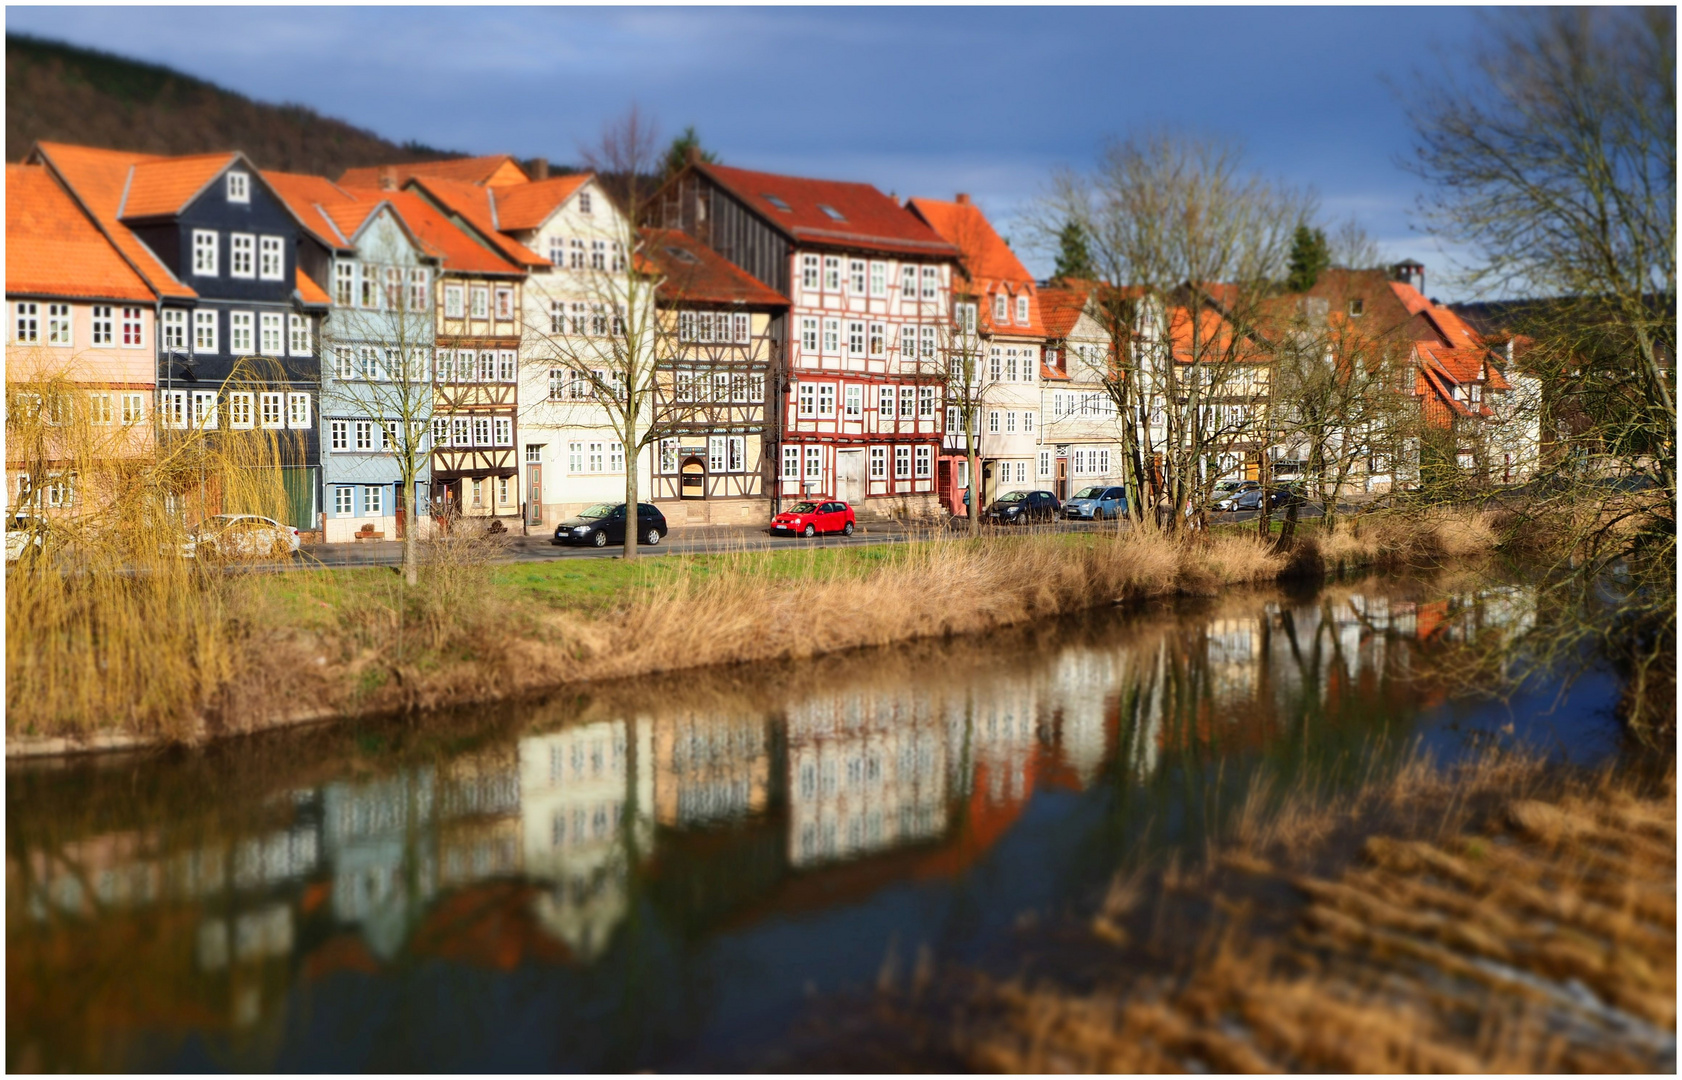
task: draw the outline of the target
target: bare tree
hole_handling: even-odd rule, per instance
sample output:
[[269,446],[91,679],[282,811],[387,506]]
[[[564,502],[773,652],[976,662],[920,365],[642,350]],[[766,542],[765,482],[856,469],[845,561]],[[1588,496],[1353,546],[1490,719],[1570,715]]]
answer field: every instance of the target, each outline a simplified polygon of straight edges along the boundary
[[1379,246],[1366,230],[1358,217],[1353,214],[1329,227],[1327,234],[1330,259],[1333,266],[1349,269],[1363,269],[1376,267],[1381,264],[1382,255]]

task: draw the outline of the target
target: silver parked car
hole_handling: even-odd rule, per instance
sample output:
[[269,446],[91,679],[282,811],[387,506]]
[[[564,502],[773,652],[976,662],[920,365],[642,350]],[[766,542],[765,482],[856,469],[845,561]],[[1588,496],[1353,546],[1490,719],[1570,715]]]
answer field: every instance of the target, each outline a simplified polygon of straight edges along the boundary
[[267,558],[288,558],[298,553],[300,547],[299,530],[263,516],[246,514],[224,514],[205,519],[189,536],[183,547],[183,557],[208,557],[256,559]]
[[1120,486],[1097,485],[1084,488],[1076,492],[1064,505],[1064,513],[1066,518],[1091,520],[1114,519],[1126,513],[1125,489]]

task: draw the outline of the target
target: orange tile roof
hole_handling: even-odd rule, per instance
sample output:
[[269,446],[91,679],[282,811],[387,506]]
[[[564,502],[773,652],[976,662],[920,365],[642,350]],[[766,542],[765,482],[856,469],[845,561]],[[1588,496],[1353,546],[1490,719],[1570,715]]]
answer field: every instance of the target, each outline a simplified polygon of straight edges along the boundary
[[418,189],[448,210],[458,215],[487,241],[495,245],[503,255],[518,265],[527,267],[548,266],[549,262],[503,233],[497,219],[493,189],[465,182],[423,176],[412,178],[407,186]]
[[[971,202],[948,202],[926,199],[911,199],[907,207],[941,237],[961,251],[960,265],[980,298],[981,318],[984,328],[994,333],[1041,336],[1046,333],[1035,292],[1036,287],[1032,277],[1011,249],[996,232],[980,209]],[[1008,296],[1009,318],[996,328],[992,323],[994,297],[1002,291]],[[1030,296],[1030,322],[1025,325],[1015,322],[1016,298],[1025,292]]]
[[415,177],[430,177],[477,185],[525,182],[529,179],[513,157],[504,154],[436,161],[362,167],[346,170],[339,179],[339,183],[353,187],[381,187],[382,173],[391,176],[399,188]]
[[413,191],[351,191],[368,199],[380,198],[392,205],[412,233],[440,259],[445,270],[458,272],[512,275],[524,274],[524,269],[449,219],[427,200]]
[[493,188],[492,193],[499,229],[507,231],[538,229],[564,203],[587,182],[593,179],[593,174],[576,174],[527,183]]
[[300,269],[295,272],[295,290],[303,303],[313,306],[331,304],[331,298],[321,286]]
[[154,159],[135,163],[120,208],[121,217],[126,220],[177,214],[225,169],[240,158],[233,151],[219,153]]
[[1054,339],[1066,338],[1072,331],[1084,311],[1091,294],[1091,289],[1080,287],[1061,288],[1057,287],[1043,287],[1038,290],[1040,312],[1046,335]]
[[1060,369],[1041,363],[1041,375],[1043,380],[1060,381],[1068,381],[1072,378]]
[[321,209],[326,206],[356,200],[345,189],[320,176],[264,170],[261,175],[310,234],[331,250],[349,250],[348,236],[341,234],[335,222]]
[[156,294],[43,166],[6,164],[6,294],[11,295],[63,296],[152,302]]
[[642,250],[664,278],[659,290],[661,302],[666,304],[711,303],[787,307],[788,299],[728,261],[712,249],[679,230],[644,229]]
[[118,220],[117,212],[133,166],[158,159],[152,155],[42,141],[37,143],[30,158],[39,157],[62,181],[74,197],[93,217],[105,234],[155,292],[166,298],[191,298],[197,295],[193,289],[177,279],[167,266]]
[[[697,162],[690,166],[728,190],[778,230],[799,243],[878,251],[936,259],[956,258],[958,251],[914,214],[869,184],[793,177]],[[789,210],[782,210],[766,196],[778,197]],[[838,214],[839,220],[824,211],[825,205]]]

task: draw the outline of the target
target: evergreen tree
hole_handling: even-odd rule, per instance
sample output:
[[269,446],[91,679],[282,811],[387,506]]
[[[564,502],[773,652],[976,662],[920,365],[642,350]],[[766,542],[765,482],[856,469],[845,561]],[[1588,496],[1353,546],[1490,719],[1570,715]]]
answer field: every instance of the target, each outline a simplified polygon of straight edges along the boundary
[[687,162],[690,152],[695,151],[700,160],[709,163],[717,162],[716,154],[702,149],[694,125],[686,126],[682,133],[674,138],[664,157],[662,179],[667,178],[680,171]]
[[1313,287],[1321,273],[1330,266],[1329,246],[1323,230],[1302,224],[1296,228],[1288,263],[1287,289],[1292,292],[1304,292]]
[[1053,277],[1060,280],[1091,280],[1097,278],[1084,229],[1078,221],[1069,220],[1059,232],[1059,250]]

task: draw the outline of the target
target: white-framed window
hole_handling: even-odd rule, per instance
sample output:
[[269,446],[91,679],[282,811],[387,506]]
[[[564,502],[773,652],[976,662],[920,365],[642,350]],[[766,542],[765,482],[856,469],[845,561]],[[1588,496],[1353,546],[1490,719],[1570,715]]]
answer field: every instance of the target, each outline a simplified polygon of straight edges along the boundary
[[841,292],[841,261],[839,257],[833,256],[824,256],[824,291],[829,292]]
[[902,420],[911,420],[915,414],[916,388],[912,386],[902,386],[900,390],[899,415]]
[[252,279],[256,277],[256,238],[253,234],[241,233],[230,233],[230,276],[235,278]]
[[287,394],[287,427],[294,429],[308,429],[311,425],[311,398],[308,392],[293,392]]
[[929,479],[932,475],[932,446],[917,446],[915,450],[915,478],[920,479]]
[[586,246],[583,238],[575,238],[570,239],[569,248],[570,253],[569,264],[571,269],[580,270],[586,268]]
[[340,517],[351,516],[354,512],[354,488],[350,486],[336,486],[334,503],[335,509],[335,516]]
[[160,391],[158,397],[160,408],[162,412],[161,422],[166,428],[181,429],[187,427],[190,395],[185,389],[176,391]]
[[808,290],[818,290],[820,261],[817,255],[807,254],[802,256],[801,263],[801,280],[802,288]]
[[1031,435],[1034,431],[1034,420],[1035,414],[1031,411],[1026,411],[1022,414],[1023,432]]
[[481,286],[474,286],[469,289],[470,297],[470,317],[474,319],[486,319],[489,314],[489,291],[487,287]]
[[882,446],[871,446],[870,451],[870,477],[874,480],[881,480],[886,479],[887,471],[887,448]]
[[473,421],[473,437],[475,446],[485,447],[492,445],[492,429],[491,418],[486,416],[474,416]]
[[494,445],[501,447],[511,447],[513,443],[513,420],[508,417],[495,417],[494,422]]
[[819,418],[831,419],[835,418],[836,400],[836,385],[828,383],[817,385],[817,413]]
[[886,325],[881,323],[871,323],[869,327],[868,348],[870,357],[884,357],[886,353]]
[[230,312],[230,351],[237,356],[250,355],[254,350],[254,312]]
[[823,468],[824,452],[822,446],[806,446],[805,451],[805,478],[809,481],[817,481],[823,478]]
[[869,269],[869,296],[876,298],[887,297],[887,264],[880,261],[871,261]]
[[259,395],[260,422],[263,429],[278,429],[284,427],[284,394],[275,392],[264,392]]
[[472,438],[471,421],[469,417],[457,415],[451,418],[451,433],[449,444],[456,447],[466,447],[472,445]]
[[511,287],[498,287],[495,291],[495,315],[496,319],[505,321],[512,320],[514,311],[513,298],[513,291]]
[[782,455],[782,478],[792,480],[798,480],[800,468],[800,447],[791,445],[784,445]]
[[363,486],[364,513],[369,516],[381,516],[383,512],[383,487],[374,485]]
[[283,316],[278,313],[260,313],[260,351],[263,356],[278,357],[284,354],[283,341]]
[[989,348],[989,373],[991,382],[999,382],[1003,377],[1003,349],[997,345]]
[[294,356],[306,356],[312,353],[311,331],[308,317],[291,313],[288,317],[289,333],[289,353]]
[[862,400],[862,387],[856,384],[849,384],[844,387],[844,415],[847,420],[861,420],[863,411]]
[[126,393],[121,395],[121,422],[126,425],[138,424],[144,421],[145,416],[143,395],[139,393]]
[[728,448],[727,468],[729,472],[740,473],[745,471],[745,436],[729,436],[727,450]]
[[891,420],[895,418],[895,405],[897,394],[894,386],[884,385],[879,387],[878,402],[879,420]]
[[713,373],[712,382],[712,400],[719,402],[728,402],[732,400],[732,377],[729,372],[720,371]]
[[37,302],[17,302],[14,307],[14,341],[19,344],[33,344],[39,342],[39,308]]
[[733,317],[734,341],[738,344],[748,344],[751,339],[751,319],[747,313],[735,313]]
[[955,321],[959,329],[968,333],[976,332],[977,305],[973,303],[961,302],[954,305],[955,315]]
[[726,436],[708,436],[708,473],[718,474],[726,471]]
[[995,324],[1004,324],[1008,319],[1008,296],[1002,291],[995,294],[994,301],[993,320]]
[[444,288],[444,298],[445,318],[463,319],[465,312],[465,293],[462,285],[446,284]]
[[213,277],[218,275],[218,234],[215,230],[193,229],[193,273],[198,276]]
[[497,357],[498,380],[507,383],[515,383],[517,376],[517,352],[513,350],[498,350]]
[[913,265],[906,264],[901,267],[901,301],[915,301],[917,292],[917,268]]
[[919,399],[918,414],[920,419],[932,419],[936,417],[937,407],[936,388],[932,386],[923,386],[918,389]]
[[227,201],[237,203],[249,203],[250,199],[249,174],[237,170],[226,173],[226,193]]
[[866,294],[867,282],[866,263],[862,260],[850,260],[849,268],[850,290],[852,295],[862,297]]
[[551,264],[557,268],[565,267],[565,260],[566,240],[562,237],[550,236],[548,243],[548,253]]
[[342,307],[349,307],[353,304],[355,292],[355,264],[341,260],[334,263],[334,290],[335,302]]
[[121,345],[126,348],[144,347],[144,322],[143,309],[136,307],[123,307],[121,311]]
[[408,310],[414,312],[424,312],[430,309],[431,305],[430,273],[427,267],[412,267],[408,272]]
[[112,399],[111,395],[106,393],[96,393],[89,396],[89,414],[91,423],[98,426],[107,426],[111,424],[113,416]]
[[910,479],[912,468],[912,447],[903,445],[899,445],[894,447],[895,455],[895,479]]
[[922,347],[922,359],[927,360],[932,360],[936,357],[938,350],[938,329],[933,326],[924,326],[921,331]]
[[93,305],[91,315],[91,336],[90,343],[94,346],[110,346],[114,345],[115,329],[115,321],[113,307],[105,305]]
[[581,215],[588,216],[592,216],[592,208],[591,193],[587,191],[579,193],[578,200],[578,211]]
[[1005,413],[1005,434],[1015,434],[1017,430],[1017,412],[1013,410],[1007,410]]
[[354,450],[366,452],[374,450],[374,423],[369,420],[359,420],[354,423]]
[[697,317],[695,312],[686,310],[679,313],[678,324],[679,340],[683,342],[693,342],[698,340]]
[[811,317],[803,317],[801,321],[801,346],[804,352],[813,353],[817,352],[819,347],[819,326],[818,319]]
[[236,429],[251,429],[254,425],[254,395],[250,392],[231,392],[229,396],[230,426]]
[[797,394],[798,408],[798,417],[802,419],[811,419],[816,417],[816,385],[809,382],[802,382],[798,387]]
[[601,239],[591,240],[590,251],[590,268],[597,271],[606,270],[606,254],[607,248],[606,241]]
[[1030,320],[1030,297],[1024,293],[1016,298],[1016,322],[1020,325],[1027,325]]
[[282,238],[274,236],[261,236],[259,242],[259,277],[263,280],[279,281],[284,279],[284,251]]
[[613,473],[623,473],[625,469],[625,459],[622,443],[612,442],[608,444],[609,458],[609,471]]
[[568,463],[569,473],[580,474],[584,472],[584,444],[580,442],[570,442],[568,446]]
[[433,448],[438,449],[447,448],[451,445],[449,429],[449,421],[446,417],[434,416],[431,421],[431,432]]
[[73,321],[71,305],[53,303],[48,305],[47,344],[57,346],[73,346]]
[[840,346],[840,319],[826,318],[823,321],[823,352],[827,354],[834,354],[839,352]]
[[990,410],[988,413],[988,432],[991,434],[998,434],[1001,429],[1001,415],[999,410]]
[[848,324],[848,355],[854,357],[861,357],[865,355],[866,343],[866,323],[851,320]]
[[357,374],[353,348],[347,346],[337,346],[334,350],[333,376],[340,381],[348,381],[356,378]]
[[1049,450],[1042,450],[1039,454],[1038,469],[1040,478],[1053,476],[1053,452]]
[[381,300],[381,292],[379,284],[379,268],[371,262],[362,262],[359,267],[359,277],[360,287],[359,306],[370,309],[379,309]]
[[940,281],[940,272],[938,267],[932,266],[924,266],[921,273],[922,281],[922,300],[938,300]]

